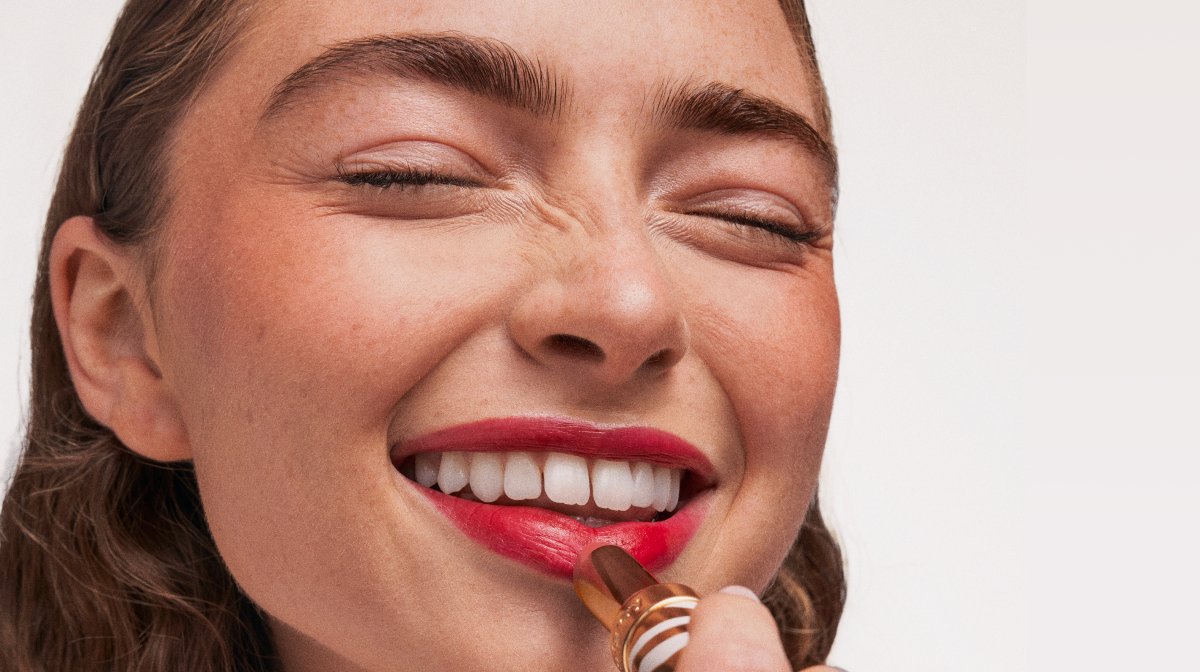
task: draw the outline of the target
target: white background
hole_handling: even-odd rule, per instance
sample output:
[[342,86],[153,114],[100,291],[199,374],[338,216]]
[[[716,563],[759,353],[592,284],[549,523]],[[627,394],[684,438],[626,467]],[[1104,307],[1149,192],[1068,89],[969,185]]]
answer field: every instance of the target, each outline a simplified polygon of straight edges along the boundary
[[[1198,234],[1197,39],[1200,14],[1193,3],[1020,2],[989,0],[809,0],[811,20],[832,99],[843,173],[837,261],[845,327],[842,379],[823,480],[823,498],[849,558],[850,600],[831,662],[855,672],[1198,669],[1200,494],[1200,407]],[[0,456],[12,466],[27,385],[29,300],[37,242],[64,139],[120,3],[115,0],[2,0],[5,19],[0,25],[0,360]]]

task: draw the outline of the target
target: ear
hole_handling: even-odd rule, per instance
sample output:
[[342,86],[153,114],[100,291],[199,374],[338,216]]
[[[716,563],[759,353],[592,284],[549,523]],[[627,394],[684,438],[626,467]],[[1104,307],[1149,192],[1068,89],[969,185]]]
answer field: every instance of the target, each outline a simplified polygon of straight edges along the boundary
[[59,228],[51,247],[48,269],[54,312],[75,390],[87,411],[99,422],[112,430],[126,447],[148,458],[164,462],[191,458],[191,451],[177,403],[165,385],[158,360],[159,352],[149,304],[144,299],[146,286],[132,252],[107,241],[89,217],[73,217]]

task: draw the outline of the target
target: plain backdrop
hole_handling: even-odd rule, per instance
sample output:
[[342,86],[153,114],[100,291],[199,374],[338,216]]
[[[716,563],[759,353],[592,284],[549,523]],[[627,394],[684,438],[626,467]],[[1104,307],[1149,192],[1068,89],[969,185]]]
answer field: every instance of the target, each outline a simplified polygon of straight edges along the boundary
[[[1197,10],[1193,3],[1142,2],[1135,8],[1106,2],[941,0],[808,0],[816,41],[832,101],[842,169],[837,261],[844,320],[843,368],[820,492],[848,557],[850,598],[831,662],[855,672],[1198,669],[1197,635],[1200,443],[1197,345],[1200,341],[1197,194]],[[120,3],[116,0],[1,0],[0,63],[0,427],[6,476],[15,458],[28,383],[28,314],[37,242],[65,137]]]

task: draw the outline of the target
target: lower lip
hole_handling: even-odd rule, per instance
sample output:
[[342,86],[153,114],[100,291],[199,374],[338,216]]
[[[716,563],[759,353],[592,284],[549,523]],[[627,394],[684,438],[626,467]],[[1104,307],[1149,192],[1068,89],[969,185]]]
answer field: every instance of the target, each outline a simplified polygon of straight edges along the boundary
[[591,528],[559,513],[530,507],[489,505],[446,495],[434,490],[417,486],[431,501],[437,509],[467,536],[491,551],[553,576],[570,579],[576,559],[587,544],[597,542],[621,546],[652,572],[659,572],[671,565],[694,535],[703,517],[707,498],[702,493],[665,521],[616,523],[600,528]]

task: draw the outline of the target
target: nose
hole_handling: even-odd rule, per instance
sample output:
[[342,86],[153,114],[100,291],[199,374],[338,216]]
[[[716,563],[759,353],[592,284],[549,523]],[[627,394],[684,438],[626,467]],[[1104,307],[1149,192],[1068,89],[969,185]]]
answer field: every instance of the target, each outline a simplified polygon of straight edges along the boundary
[[688,331],[677,295],[648,239],[633,240],[575,240],[568,253],[566,263],[559,263],[524,294],[509,317],[509,333],[520,349],[539,364],[596,384],[615,386],[666,371],[680,361],[688,347]]

